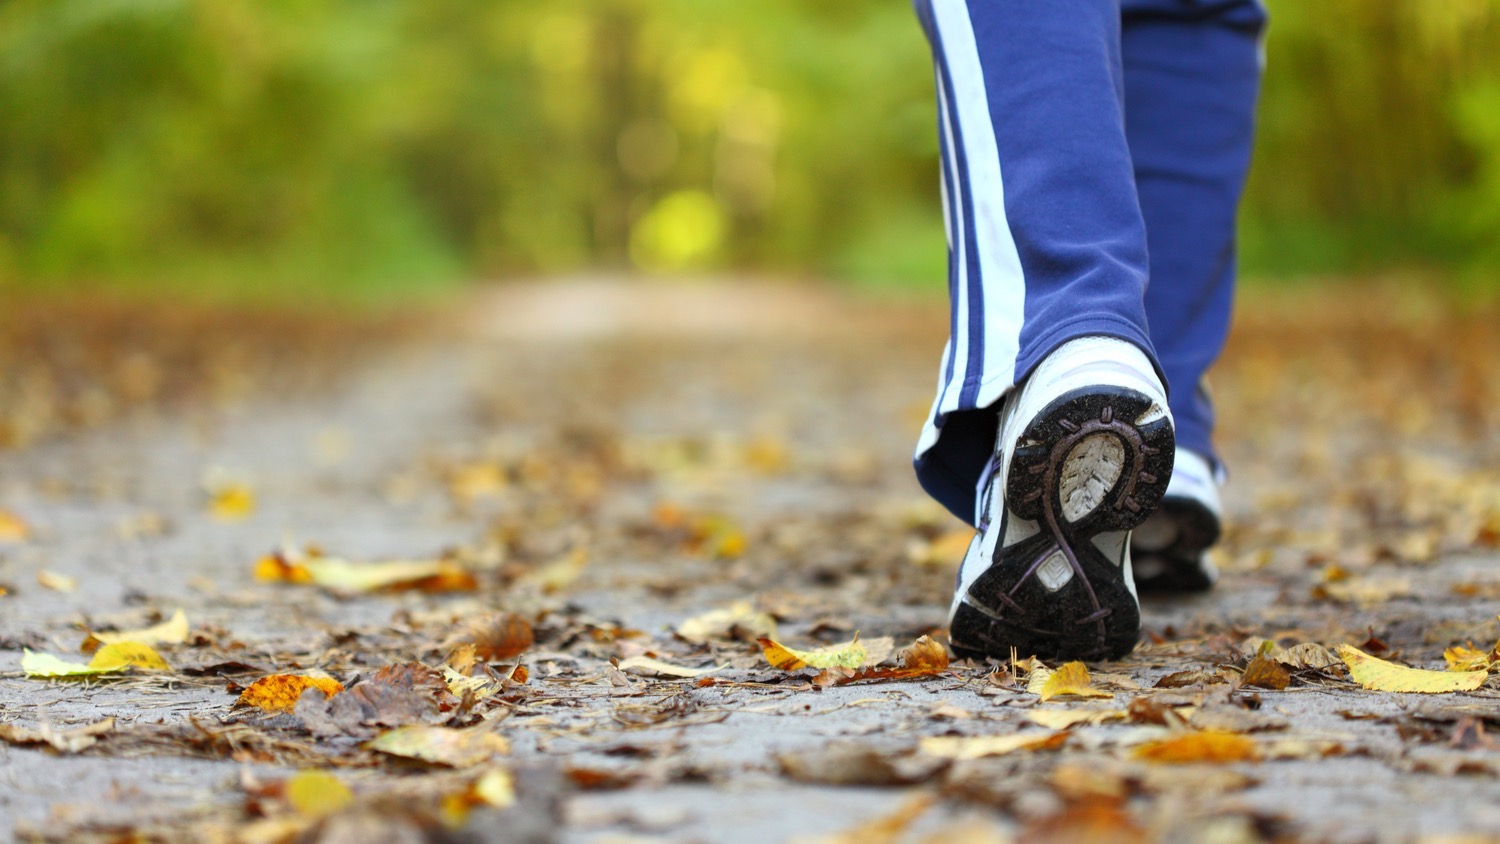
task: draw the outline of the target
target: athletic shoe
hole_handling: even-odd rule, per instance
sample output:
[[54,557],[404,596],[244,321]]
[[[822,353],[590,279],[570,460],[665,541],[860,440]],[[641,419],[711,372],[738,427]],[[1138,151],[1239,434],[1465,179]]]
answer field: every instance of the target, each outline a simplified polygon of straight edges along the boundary
[[1194,452],[1178,449],[1172,477],[1158,510],[1134,531],[1130,542],[1136,588],[1145,593],[1190,593],[1208,591],[1217,580],[1217,571],[1206,551],[1219,539],[1221,531],[1221,509],[1215,472],[1207,460]]
[[980,484],[978,530],[961,568],[950,614],[950,643],[959,656],[1008,658],[1013,648],[1019,655],[1071,659],[1118,658],[1130,652],[1138,639],[1140,618],[1129,556],[1128,532],[1152,515],[1170,481],[1175,452],[1173,426],[1162,385],[1146,355],[1133,344],[1112,338],[1084,337],[1065,344],[1046,357],[1020,387],[1009,392],[1002,406],[995,455]]

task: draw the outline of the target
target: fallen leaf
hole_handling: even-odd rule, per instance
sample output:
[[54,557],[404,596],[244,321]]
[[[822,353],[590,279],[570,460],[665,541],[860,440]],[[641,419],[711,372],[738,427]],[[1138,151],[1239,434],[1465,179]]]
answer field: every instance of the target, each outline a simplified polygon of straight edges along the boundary
[[1447,648],[1444,653],[1444,658],[1450,671],[1458,672],[1483,670],[1487,671],[1496,660],[1496,655],[1500,650],[1500,642],[1496,647],[1489,652],[1483,652],[1468,646],[1455,646]]
[[45,744],[65,754],[77,753],[96,744],[101,736],[114,731],[114,718],[106,718],[100,722],[74,727],[57,727],[44,723],[35,729],[22,728],[14,724],[0,724],[0,740],[17,745],[28,745]]
[[950,663],[949,654],[944,646],[924,634],[900,654],[902,666],[906,671],[930,671],[934,672],[948,670]]
[[424,725],[403,726],[383,733],[365,745],[370,749],[391,755],[458,768],[477,765],[496,755],[509,753],[509,744],[503,737],[492,732],[488,723],[477,727],[464,729]]
[[767,613],[756,611],[749,602],[739,601],[726,608],[716,609],[687,619],[677,626],[675,632],[683,640],[693,644],[705,644],[713,640],[737,640],[748,641],[762,637],[775,638],[777,627],[774,618]]
[[678,678],[695,678],[720,670],[725,666],[700,669],[687,668],[642,655],[638,655],[619,662],[617,667],[622,671],[634,671],[638,673],[645,673]]
[[524,617],[511,613],[501,613],[482,620],[472,625],[464,640],[474,646],[476,656],[488,662],[511,660],[529,650],[534,645],[535,635],[531,623]]
[[919,748],[925,753],[938,757],[956,760],[968,760],[1005,755],[1019,751],[1060,749],[1067,741],[1070,734],[1065,731],[1038,734],[1026,732],[1000,736],[946,736],[921,738]]
[[1339,663],[1338,657],[1322,645],[1315,643],[1301,643],[1290,648],[1273,652],[1271,658],[1282,664],[1295,669],[1308,669],[1319,670]]
[[1033,670],[1028,677],[1027,691],[1039,695],[1042,702],[1061,696],[1070,696],[1090,698],[1112,698],[1114,694],[1093,687],[1087,667],[1081,662],[1075,661],[1064,664],[1054,671],[1041,667]]
[[32,652],[28,649],[23,651],[22,668],[26,676],[36,678],[58,678],[123,673],[132,669],[151,671],[167,671],[171,668],[152,648],[143,644],[131,642],[107,645],[97,650],[88,664],[67,662],[51,655]]
[[236,706],[248,706],[271,712],[289,712],[294,710],[299,699],[308,688],[318,688],[327,698],[343,692],[344,686],[332,678],[303,675],[276,674],[260,678],[244,689],[236,701]]
[[1290,676],[1287,670],[1278,662],[1265,656],[1257,656],[1248,664],[1241,677],[1241,682],[1245,686],[1276,690],[1285,690],[1290,682]]
[[791,844],[893,844],[904,839],[905,832],[938,800],[934,794],[916,794],[908,799],[894,811],[837,834],[812,837],[793,838]]
[[818,747],[788,751],[775,756],[784,774],[799,782],[832,785],[853,785],[876,786],[906,785],[927,781],[948,765],[947,761],[913,753],[884,752],[861,742],[842,740]]
[[0,545],[13,545],[25,543],[31,538],[31,528],[27,522],[15,514],[7,510],[0,510]]
[[1098,725],[1109,721],[1124,720],[1128,713],[1124,710],[1045,710],[1040,709],[1027,712],[1026,717],[1033,722],[1052,730],[1063,730],[1082,725]]
[[450,560],[396,560],[373,562],[356,562],[339,558],[313,555],[303,556],[280,552],[257,561],[254,577],[263,582],[281,582],[297,584],[314,584],[340,593],[365,593],[386,590],[412,589],[429,592],[472,591],[478,587],[473,574]]
[[253,513],[256,507],[256,497],[252,488],[244,483],[226,483],[209,490],[208,512],[216,519],[222,521],[237,521],[246,518]]
[[519,582],[535,586],[546,594],[553,594],[567,589],[581,576],[587,566],[589,558],[588,549],[581,546],[575,548],[567,554],[542,566],[520,578]]
[[762,646],[765,657],[772,667],[785,671],[794,671],[809,667],[823,669],[837,667],[855,669],[862,667],[869,658],[869,652],[856,635],[851,641],[810,651],[802,651],[788,648],[766,637],[757,638],[758,643]]
[[296,814],[309,818],[319,818],[339,811],[352,803],[354,796],[351,790],[333,774],[320,770],[302,770],[287,779],[284,785],[284,795]]
[[480,805],[502,810],[515,804],[516,798],[513,777],[507,769],[494,768],[479,776],[462,791],[444,796],[442,803],[443,816],[450,829],[458,829],[464,826],[472,809]]
[[1143,844],[1153,839],[1125,808],[1123,800],[1106,796],[1090,796],[1069,803],[1057,812],[1033,821],[1023,828],[1017,840],[1021,844],[1052,844],[1057,841],[1073,844]]
[[133,642],[150,645],[163,644],[180,644],[185,642],[189,634],[189,625],[184,610],[178,609],[168,620],[147,628],[135,630],[110,632],[90,632],[79,648],[84,652],[91,652],[103,645]]
[[37,584],[44,588],[54,591],[65,593],[75,592],[78,586],[78,582],[76,578],[46,570],[39,570],[36,575]]
[[1349,669],[1351,678],[1362,687],[1376,691],[1422,693],[1438,693],[1473,690],[1483,685],[1488,677],[1488,671],[1434,671],[1401,666],[1376,658],[1346,644],[1338,646],[1338,653]]
[[1260,758],[1260,751],[1254,740],[1238,734],[1214,731],[1185,733],[1140,745],[1134,751],[1134,757],[1150,761],[1168,763],[1192,763],[1205,762],[1222,763],[1254,760]]
[[960,528],[946,532],[927,542],[914,545],[911,549],[908,556],[915,565],[926,567],[955,568],[962,562],[975,535],[973,528]]
[[1230,679],[1217,672],[1207,672],[1199,670],[1186,670],[1165,675],[1155,683],[1155,688],[1166,689],[1175,689],[1193,686],[1221,684],[1228,683]]

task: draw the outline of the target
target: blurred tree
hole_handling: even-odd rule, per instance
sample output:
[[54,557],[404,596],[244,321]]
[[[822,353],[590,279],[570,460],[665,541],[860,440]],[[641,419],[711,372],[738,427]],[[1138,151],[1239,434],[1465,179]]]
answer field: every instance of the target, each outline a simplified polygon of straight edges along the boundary
[[[485,5],[449,0],[10,0],[0,12],[0,280],[26,285],[105,283],[302,298],[321,290],[405,288],[463,276],[563,271],[601,265],[674,272],[732,267],[941,286],[943,256],[929,56],[907,4],[843,0],[704,3],[700,0],[500,0]],[[1245,254],[1251,272],[1288,274],[1422,263],[1494,279],[1500,248],[1500,1],[1391,2],[1387,0],[1274,1],[1260,147],[1246,202]]]

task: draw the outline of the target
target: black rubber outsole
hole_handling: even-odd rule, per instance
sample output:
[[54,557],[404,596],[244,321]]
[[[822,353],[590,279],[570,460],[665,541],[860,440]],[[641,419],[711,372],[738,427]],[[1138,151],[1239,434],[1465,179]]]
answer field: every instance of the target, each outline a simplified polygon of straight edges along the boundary
[[1193,498],[1174,496],[1163,499],[1158,512],[1172,519],[1178,529],[1177,539],[1165,549],[1132,554],[1137,561],[1150,558],[1160,563],[1159,573],[1152,576],[1140,576],[1141,567],[1137,568],[1136,587],[1141,594],[1162,595],[1194,594],[1209,591],[1216,581],[1203,567],[1200,561],[1202,554],[1219,540],[1221,532],[1220,520],[1206,507]]
[[[1139,427],[1133,422],[1152,406],[1149,397],[1128,389],[1091,387],[1064,394],[1037,415],[1021,435],[1007,474],[1007,518],[1016,517],[1037,521],[1042,531],[1008,548],[998,549],[990,567],[969,586],[950,623],[950,642],[956,655],[974,658],[1008,658],[1011,653],[1048,659],[1114,659],[1130,653],[1139,638],[1140,610],[1118,561],[1109,559],[1091,540],[1102,532],[1131,530],[1150,516],[1160,502],[1170,479],[1175,452],[1172,426],[1165,416]],[[1075,446],[1102,434],[1112,436],[1123,446],[1124,462],[1118,478],[1093,510],[1071,524],[1063,519],[1061,469]],[[1054,593],[1035,576],[1041,565],[1060,551],[1072,570],[1072,578]],[[1004,520],[989,529],[1006,531]]]

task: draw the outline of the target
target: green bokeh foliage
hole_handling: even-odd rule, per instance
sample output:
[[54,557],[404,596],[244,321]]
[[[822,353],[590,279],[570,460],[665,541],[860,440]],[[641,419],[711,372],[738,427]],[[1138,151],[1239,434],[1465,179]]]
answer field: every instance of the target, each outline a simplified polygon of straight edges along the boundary
[[[941,288],[943,257],[929,56],[907,3],[839,0],[720,3],[697,0],[496,0],[12,0],[0,8],[0,284],[13,287],[108,288],[285,300],[440,288],[454,279],[559,272],[600,266],[683,272],[746,270]],[[1500,3],[1494,0],[1278,0],[1273,10],[1259,148],[1245,207],[1243,253],[1250,274],[1283,277],[1429,267],[1469,285],[1495,286],[1500,257]]]

